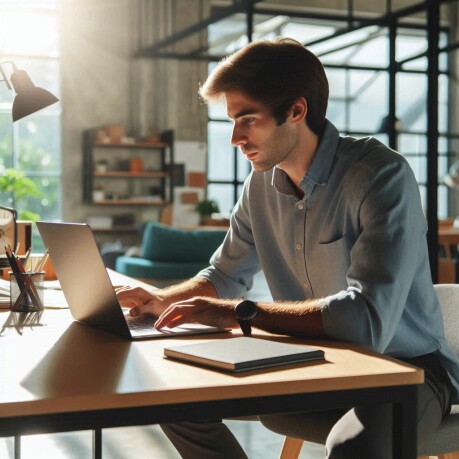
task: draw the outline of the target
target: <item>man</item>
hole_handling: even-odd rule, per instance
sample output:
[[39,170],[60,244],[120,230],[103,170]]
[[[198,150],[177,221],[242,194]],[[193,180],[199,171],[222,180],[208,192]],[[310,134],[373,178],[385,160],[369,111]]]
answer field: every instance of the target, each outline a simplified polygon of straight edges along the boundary
[[[192,322],[238,329],[238,315],[245,333],[252,326],[275,333],[312,338],[327,338],[352,342],[415,364],[425,369],[426,381],[418,390],[418,444],[426,441],[449,411],[451,403],[459,401],[459,371],[457,358],[445,342],[442,316],[431,280],[426,243],[426,224],[420,202],[418,186],[409,166],[403,157],[371,138],[357,140],[349,137],[340,137],[335,127],[325,118],[328,98],[328,83],[321,62],[299,43],[289,38],[252,43],[221,62],[199,91],[205,102],[224,101],[234,125],[231,142],[248,158],[253,168],[231,217],[231,226],[225,241],[212,257],[210,267],[182,284],[152,293],[139,289],[129,289],[119,292],[119,298],[136,315],[148,312],[158,315],[157,328]],[[391,409],[387,405],[373,408],[356,407],[349,411],[262,417],[266,426],[277,426],[290,421],[303,427],[304,434],[325,442],[328,458],[391,458]],[[245,457],[244,452],[221,421],[168,424],[163,429],[183,456],[189,458]],[[260,268],[264,271],[274,302],[239,305],[241,296],[250,288],[253,276]]]

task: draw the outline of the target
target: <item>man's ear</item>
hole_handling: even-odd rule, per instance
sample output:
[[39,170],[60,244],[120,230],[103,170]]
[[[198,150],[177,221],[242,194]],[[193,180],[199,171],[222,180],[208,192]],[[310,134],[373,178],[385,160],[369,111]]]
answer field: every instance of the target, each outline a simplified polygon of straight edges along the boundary
[[292,106],[289,114],[292,120],[292,121],[296,122],[303,121],[305,118],[307,114],[307,102],[305,98],[301,97],[296,100]]

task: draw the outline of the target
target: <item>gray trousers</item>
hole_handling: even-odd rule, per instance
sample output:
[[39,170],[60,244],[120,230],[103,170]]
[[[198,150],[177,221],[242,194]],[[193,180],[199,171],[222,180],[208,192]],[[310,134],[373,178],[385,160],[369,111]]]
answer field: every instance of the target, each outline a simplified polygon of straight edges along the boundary
[[[326,446],[326,459],[392,459],[392,406],[388,405],[354,407],[347,411],[340,410],[319,412],[259,416],[260,421],[268,428],[278,433],[303,439]],[[202,422],[186,422],[161,425],[162,429],[184,459],[236,459],[248,458],[234,436],[221,420],[210,420]],[[449,413],[451,406],[451,385],[447,374],[438,364],[437,359],[430,355],[407,360],[425,369],[425,383],[418,386],[417,411],[417,430],[418,448],[422,447],[438,427],[443,417]]]

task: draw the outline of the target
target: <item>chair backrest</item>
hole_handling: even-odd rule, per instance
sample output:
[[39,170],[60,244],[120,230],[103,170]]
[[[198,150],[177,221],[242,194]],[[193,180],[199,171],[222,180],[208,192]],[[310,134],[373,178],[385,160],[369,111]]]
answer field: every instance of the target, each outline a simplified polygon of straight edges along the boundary
[[440,302],[445,326],[445,333],[447,341],[454,352],[459,355],[459,284],[436,284],[434,287]]
[[143,234],[141,250],[141,257],[152,261],[163,262],[199,262],[208,263],[210,258],[214,252],[222,243],[227,233],[227,228],[215,230],[184,230],[169,226],[163,225],[157,222],[150,222],[145,225]]

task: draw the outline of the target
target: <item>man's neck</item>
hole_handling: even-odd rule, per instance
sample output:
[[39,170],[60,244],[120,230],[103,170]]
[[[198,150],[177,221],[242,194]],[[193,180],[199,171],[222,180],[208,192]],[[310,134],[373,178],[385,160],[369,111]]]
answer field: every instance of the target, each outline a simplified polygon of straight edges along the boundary
[[278,164],[277,167],[283,170],[288,176],[302,196],[304,194],[299,185],[306,174],[313,160],[319,144],[319,137],[315,134],[306,126],[300,130],[300,132],[298,144],[295,149],[286,161]]

